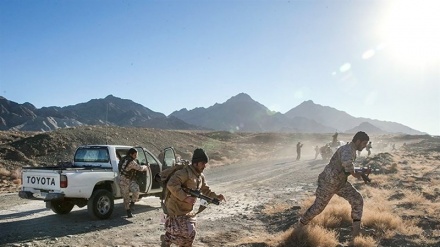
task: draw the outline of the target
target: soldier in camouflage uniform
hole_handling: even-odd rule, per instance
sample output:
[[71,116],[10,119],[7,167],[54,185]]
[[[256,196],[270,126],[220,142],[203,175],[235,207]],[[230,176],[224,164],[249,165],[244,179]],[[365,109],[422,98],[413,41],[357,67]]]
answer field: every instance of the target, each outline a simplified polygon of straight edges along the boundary
[[301,156],[301,149],[303,145],[303,143],[302,145],[299,141],[296,146],[297,156],[296,160],[300,160]]
[[313,218],[322,212],[331,199],[335,194],[347,200],[350,204],[352,209],[351,213],[351,217],[353,221],[353,239],[359,234],[361,221],[363,210],[363,199],[360,193],[346,180],[349,175],[359,178],[361,174],[355,172],[353,162],[356,158],[356,151],[360,151],[365,148],[369,140],[369,136],[364,132],[361,131],[356,133],[351,142],[339,148],[332,157],[330,161],[318,178],[318,186],[316,190],[316,198],[312,206],[301,217],[297,225],[299,227],[303,227],[309,223]]
[[366,147],[367,153],[368,151],[367,156],[370,156],[372,147],[371,140],[367,145]]
[[194,213],[192,213],[194,205],[197,199],[187,194],[183,189],[184,188],[195,190],[200,190],[203,195],[221,200],[225,200],[224,196],[220,194],[218,195],[212,191],[206,183],[203,171],[209,159],[203,149],[198,148],[194,151],[192,159],[192,164],[185,167],[177,171],[172,175],[167,184],[167,188],[170,192],[168,197],[165,202],[168,214],[166,219],[165,226],[166,234],[161,236],[162,246],[170,246],[172,243],[182,247],[192,246],[194,240],[196,235],[196,219]]
[[[123,198],[124,206],[126,210],[128,219],[129,218],[133,217],[130,206],[133,206],[135,202],[139,201],[139,190],[140,192],[139,186],[136,180],[136,171],[145,171],[149,168],[143,164],[143,166],[139,165],[136,161],[137,155],[137,150],[133,148],[128,150],[127,154],[124,158],[120,174],[119,185],[121,190],[121,194]],[[132,193],[131,202],[130,201],[130,192]]]

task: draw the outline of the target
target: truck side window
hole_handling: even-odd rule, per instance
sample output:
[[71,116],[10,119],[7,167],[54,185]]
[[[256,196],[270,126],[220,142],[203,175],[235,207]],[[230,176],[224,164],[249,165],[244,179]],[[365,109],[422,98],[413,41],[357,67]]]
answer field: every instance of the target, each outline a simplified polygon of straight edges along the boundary
[[144,151],[142,149],[138,149],[138,155],[137,159],[138,159],[140,165],[146,165],[147,159],[146,159]]
[[175,153],[167,151],[169,152],[165,152],[164,162],[166,166],[170,167],[174,166],[174,165],[176,162],[174,155],[174,154]]

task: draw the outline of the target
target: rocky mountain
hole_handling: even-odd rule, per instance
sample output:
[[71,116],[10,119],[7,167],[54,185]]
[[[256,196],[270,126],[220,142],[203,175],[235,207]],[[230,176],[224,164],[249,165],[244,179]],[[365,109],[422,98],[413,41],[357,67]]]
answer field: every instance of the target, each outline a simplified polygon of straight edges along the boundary
[[[50,131],[61,128],[88,125],[105,125],[125,127],[137,127],[167,129],[190,130],[200,129],[238,132],[283,132],[306,133],[318,133],[349,132],[360,127],[365,128],[367,127],[376,133],[400,133],[418,135],[423,133],[398,123],[364,118],[356,118],[344,112],[331,107],[317,104],[310,100],[302,103],[284,114],[270,110],[243,92],[222,103],[217,103],[207,108],[200,107],[191,110],[183,109],[174,112],[168,116],[159,112],[155,112],[144,106],[127,99],[123,99],[110,95],[102,99],[93,99],[87,102],[64,107],[51,106],[38,109],[30,103],[19,104],[8,100],[0,96],[0,130]],[[366,126],[363,122],[371,125]]]
[[359,125],[355,127],[345,131],[345,133],[355,133],[359,131],[363,131],[369,134],[384,134],[389,133],[379,128],[368,122],[364,122]]
[[221,104],[216,104],[207,108],[196,108],[192,110],[183,109],[174,112],[169,115],[180,119],[188,123],[210,129],[229,131],[258,132],[303,132],[326,133],[335,131],[316,122],[316,121],[301,117],[292,118],[288,118],[284,115],[278,112],[270,111],[268,108],[252,99],[250,96],[244,93],[240,93]]
[[296,107],[285,113],[288,118],[302,117],[313,120],[317,122],[341,132],[346,132],[351,133],[352,130],[360,126],[366,128],[365,124],[361,126],[362,123],[368,123],[376,129],[375,132],[387,133],[385,132],[394,133],[402,133],[414,135],[426,134],[398,123],[387,121],[383,121],[366,118],[356,118],[344,112],[328,106],[324,106],[317,104],[310,100],[309,101],[305,101]]
[[166,129],[179,129],[183,130],[192,129],[201,129],[200,127],[194,126],[174,117],[168,117],[161,113],[155,112],[145,107],[130,100],[122,99],[110,95],[103,99],[93,99],[85,103],[63,107],[45,107],[38,109],[30,103],[19,104],[8,100],[3,97],[0,98],[0,130],[48,131],[60,128],[88,125],[109,125],[125,127],[142,127]]

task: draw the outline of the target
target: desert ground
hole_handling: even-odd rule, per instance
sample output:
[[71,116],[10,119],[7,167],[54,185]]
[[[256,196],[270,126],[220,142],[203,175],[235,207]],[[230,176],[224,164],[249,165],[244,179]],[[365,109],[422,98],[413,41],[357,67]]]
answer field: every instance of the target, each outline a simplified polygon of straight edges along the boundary
[[[211,159],[205,174],[209,185],[214,191],[224,194],[227,201],[217,206],[212,204],[198,216],[198,232],[193,246],[348,246],[350,235],[350,205],[336,195],[321,215],[314,219],[308,227],[300,231],[293,228],[299,217],[313,201],[317,177],[327,163],[319,155],[316,160],[314,147],[323,145],[331,141],[331,134],[246,133],[171,131],[148,129],[89,127],[91,126],[43,133],[16,132],[8,131],[0,132],[0,246],[160,246],[159,236],[163,233],[162,215],[158,198],[152,197],[143,198],[134,208],[135,217],[126,219],[121,200],[116,200],[112,217],[107,220],[91,220],[86,209],[76,207],[68,215],[57,215],[45,208],[44,202],[19,199],[17,192],[20,188],[20,169],[24,166],[37,166],[54,164],[60,161],[68,161],[77,146],[85,144],[119,144],[144,146],[157,153],[164,147],[174,146],[182,158],[189,159],[195,147],[204,147]],[[440,246],[440,138],[428,136],[381,135],[370,137],[373,144],[372,154],[368,157],[365,149],[356,161],[359,165],[375,167],[376,171],[370,175],[372,182],[368,184],[350,177],[349,179],[361,193],[365,199],[363,225],[367,232],[355,240],[355,246]],[[299,140],[304,144],[301,159],[297,162],[295,145]],[[350,141],[353,135],[340,133],[338,139],[344,141]]]

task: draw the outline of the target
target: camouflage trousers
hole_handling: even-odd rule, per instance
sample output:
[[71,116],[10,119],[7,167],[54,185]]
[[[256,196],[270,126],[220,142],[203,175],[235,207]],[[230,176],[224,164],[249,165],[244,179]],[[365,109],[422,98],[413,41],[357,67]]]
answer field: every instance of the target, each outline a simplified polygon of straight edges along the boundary
[[196,218],[194,217],[188,216],[176,216],[170,217],[169,215],[166,219],[165,226],[166,231],[164,240],[168,244],[172,243],[177,245],[181,247],[189,247],[193,244],[196,234]]
[[121,190],[121,194],[123,198],[123,200],[124,206],[126,210],[130,209],[130,192],[132,193],[131,200],[131,201],[135,202],[139,201],[139,193],[140,189],[139,186],[135,180],[132,180],[124,176],[120,177],[119,185]]
[[307,210],[301,218],[301,222],[304,224],[308,224],[311,220],[323,211],[331,199],[335,194],[347,200],[351,206],[351,218],[355,221],[360,221],[362,217],[363,209],[363,199],[361,194],[348,182],[346,180],[341,183],[329,183],[326,179],[325,173],[321,173],[318,179],[318,186],[316,192],[316,198],[314,202],[311,207]]

